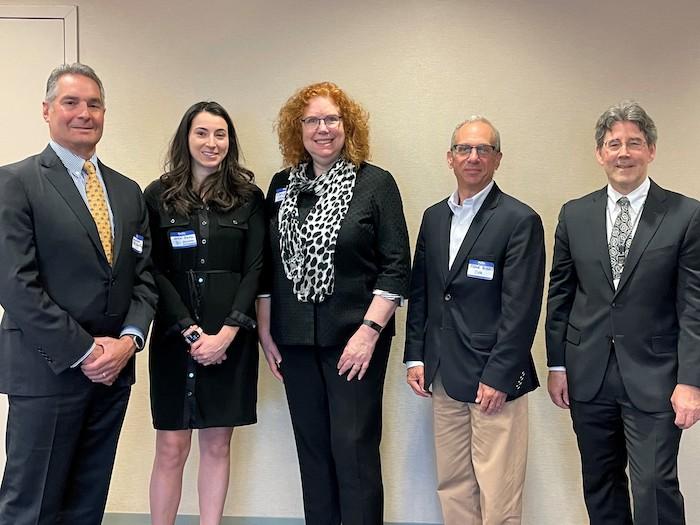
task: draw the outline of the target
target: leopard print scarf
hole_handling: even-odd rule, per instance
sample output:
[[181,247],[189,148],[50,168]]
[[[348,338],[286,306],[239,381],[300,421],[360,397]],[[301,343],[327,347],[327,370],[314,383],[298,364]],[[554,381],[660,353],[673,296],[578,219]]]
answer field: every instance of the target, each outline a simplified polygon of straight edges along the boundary
[[[326,174],[310,180],[306,175],[307,163],[303,163],[291,169],[287,191],[279,210],[278,220],[279,226],[281,256],[286,276],[293,284],[293,290],[299,301],[319,303],[334,292],[334,260],[336,243],[341,224],[348,210],[356,179],[356,167],[341,156]],[[312,192],[320,197],[301,225],[299,222],[299,215],[297,201],[299,194],[305,192]]]

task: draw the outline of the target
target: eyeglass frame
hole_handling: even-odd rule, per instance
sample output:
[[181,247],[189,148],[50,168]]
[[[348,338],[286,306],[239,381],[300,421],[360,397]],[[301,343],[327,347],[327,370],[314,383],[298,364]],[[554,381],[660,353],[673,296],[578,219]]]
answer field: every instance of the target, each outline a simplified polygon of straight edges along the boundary
[[[322,121],[327,129],[334,129],[338,127],[342,121],[342,116],[338,115],[327,115],[324,117],[310,116],[299,119],[302,124],[307,127],[313,129],[319,128]],[[337,122],[330,125],[327,121],[328,118],[333,119],[337,118],[339,120]],[[315,125],[308,121],[318,120]]]
[[[493,154],[498,152],[497,146],[490,144],[484,144],[472,145],[463,143],[461,144],[455,144],[451,146],[450,150],[453,154],[465,157],[469,157],[474,149],[477,153],[478,158],[486,158]],[[457,151],[458,147],[469,148],[469,150],[464,152]],[[485,151],[484,148],[488,148]]]
[[[609,151],[615,153],[621,151],[623,144],[627,150],[632,151],[640,151],[644,149],[644,147],[648,145],[648,143],[645,139],[637,138],[633,138],[626,142],[621,141],[618,139],[611,139],[603,143],[603,147]],[[610,145],[611,142],[615,143],[612,148]]]

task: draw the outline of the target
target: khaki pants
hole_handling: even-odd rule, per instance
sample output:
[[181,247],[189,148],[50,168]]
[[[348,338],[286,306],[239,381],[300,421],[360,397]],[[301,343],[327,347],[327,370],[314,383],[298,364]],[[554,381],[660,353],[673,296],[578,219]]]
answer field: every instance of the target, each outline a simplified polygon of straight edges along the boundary
[[525,477],[528,441],[528,404],[526,396],[507,402],[498,414],[488,415],[482,413],[479,405],[457,401],[447,395],[438,375],[433,385],[434,429],[437,465],[438,491],[445,525],[517,525],[521,524],[523,486]]

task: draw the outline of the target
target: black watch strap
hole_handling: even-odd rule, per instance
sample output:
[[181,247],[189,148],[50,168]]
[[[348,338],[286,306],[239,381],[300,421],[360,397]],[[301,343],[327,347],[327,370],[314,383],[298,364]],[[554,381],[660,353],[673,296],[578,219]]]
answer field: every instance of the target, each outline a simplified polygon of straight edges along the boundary
[[383,327],[379,324],[373,321],[368,319],[363,319],[362,324],[367,326],[371,328],[377,332],[377,333],[381,333],[383,329]]

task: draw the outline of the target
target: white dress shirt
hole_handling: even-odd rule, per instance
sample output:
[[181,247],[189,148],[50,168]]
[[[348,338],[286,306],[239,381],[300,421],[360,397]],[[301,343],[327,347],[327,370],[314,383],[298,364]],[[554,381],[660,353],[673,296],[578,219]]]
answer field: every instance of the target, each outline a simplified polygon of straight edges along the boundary
[[[607,239],[609,244],[612,233],[614,222],[621,210],[617,202],[621,197],[626,196],[630,203],[630,223],[632,227],[631,237],[634,237],[642,210],[650,188],[650,181],[648,177],[638,187],[628,194],[624,195],[618,192],[608,184],[607,189],[606,226]],[[614,285],[616,290],[619,283],[619,279],[614,279]]]

